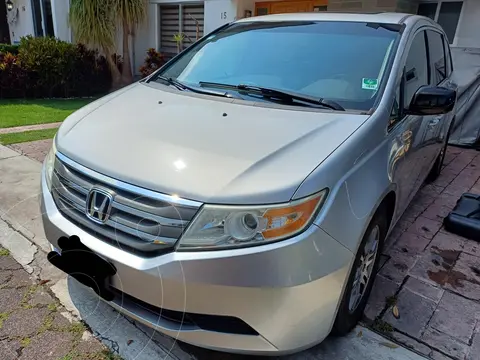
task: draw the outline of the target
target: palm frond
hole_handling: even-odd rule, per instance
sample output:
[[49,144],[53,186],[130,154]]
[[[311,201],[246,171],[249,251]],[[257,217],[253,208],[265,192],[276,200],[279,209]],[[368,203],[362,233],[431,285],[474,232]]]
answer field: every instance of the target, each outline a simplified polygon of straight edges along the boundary
[[129,26],[130,30],[132,30],[145,20],[147,16],[148,0],[111,0],[113,1],[117,18],[125,23]]
[[116,31],[115,14],[112,10],[113,0],[72,0],[70,10],[69,21],[77,41],[107,49],[114,49],[115,45],[115,35]]

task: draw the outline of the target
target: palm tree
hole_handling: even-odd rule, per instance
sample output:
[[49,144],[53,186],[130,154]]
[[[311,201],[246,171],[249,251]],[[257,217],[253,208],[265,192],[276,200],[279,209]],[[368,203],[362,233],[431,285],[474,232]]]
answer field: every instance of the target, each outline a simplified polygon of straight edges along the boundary
[[120,85],[121,79],[121,75],[116,63],[113,59],[113,55],[115,51],[116,18],[115,12],[111,11],[115,0],[72,0],[71,5],[69,19],[74,34],[77,41],[93,46],[97,47],[105,54],[112,76],[112,86],[117,89]]
[[133,76],[131,68],[130,47],[129,41],[130,35],[133,36],[138,25],[146,19],[147,15],[148,0],[112,0],[114,3],[114,8],[117,19],[122,24],[123,36],[123,56],[122,81],[126,84],[133,82]]

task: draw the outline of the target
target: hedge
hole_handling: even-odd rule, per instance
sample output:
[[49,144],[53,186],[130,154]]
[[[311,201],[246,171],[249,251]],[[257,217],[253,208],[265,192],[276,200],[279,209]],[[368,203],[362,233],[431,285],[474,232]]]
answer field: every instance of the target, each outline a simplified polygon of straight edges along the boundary
[[10,53],[15,55],[18,54],[19,49],[19,45],[1,44],[0,42],[0,54],[3,54]]
[[94,96],[109,91],[111,84],[111,76],[106,59],[95,51],[87,49],[84,45],[67,43],[54,38],[46,37],[26,37],[21,39],[17,54],[9,51],[4,53],[0,52],[0,98],[40,98]]

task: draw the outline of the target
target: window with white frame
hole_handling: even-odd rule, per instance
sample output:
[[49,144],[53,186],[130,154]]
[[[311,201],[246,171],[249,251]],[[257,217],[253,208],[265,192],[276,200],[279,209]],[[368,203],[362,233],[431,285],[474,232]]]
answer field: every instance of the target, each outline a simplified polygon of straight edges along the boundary
[[419,5],[417,13],[432,19],[440,24],[444,30],[451,45],[454,41],[463,6],[463,1],[458,0],[456,1],[442,1],[422,1]]
[[50,36],[54,37],[55,35],[53,21],[52,9],[52,5],[51,0],[31,0],[32,4],[33,19],[34,25],[35,36]]

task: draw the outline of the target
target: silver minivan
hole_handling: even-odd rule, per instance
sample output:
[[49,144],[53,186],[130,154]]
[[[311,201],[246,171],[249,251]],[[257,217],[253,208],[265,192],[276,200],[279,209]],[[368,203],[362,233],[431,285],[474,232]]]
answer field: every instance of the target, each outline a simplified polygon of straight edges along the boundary
[[71,115],[60,128],[44,164],[42,179],[42,209],[46,235],[52,246],[48,259],[123,313],[178,340],[212,349],[241,353],[268,354],[292,353],[319,343],[330,333],[347,334],[360,319],[370,293],[384,240],[425,180],[430,181],[439,176],[455,112],[456,86],[451,80],[453,68],[448,39],[438,24],[424,17],[394,13],[372,14],[304,13],[248,18],[224,26],[202,38],[148,78],[95,101]]

